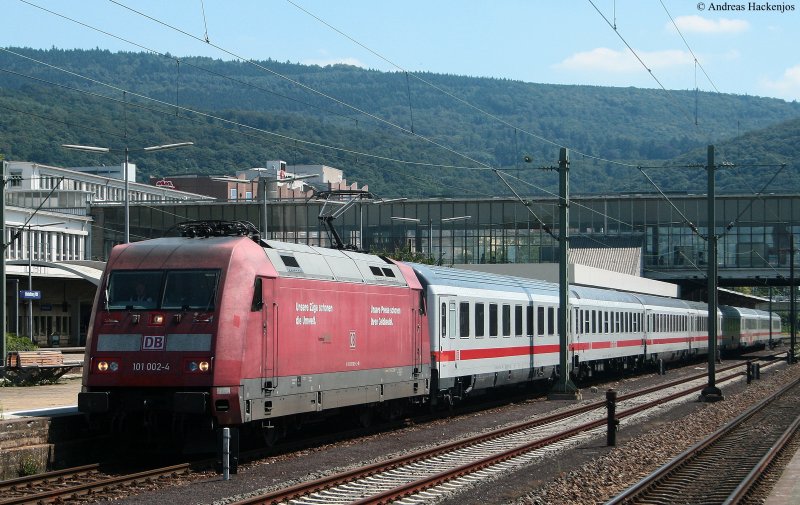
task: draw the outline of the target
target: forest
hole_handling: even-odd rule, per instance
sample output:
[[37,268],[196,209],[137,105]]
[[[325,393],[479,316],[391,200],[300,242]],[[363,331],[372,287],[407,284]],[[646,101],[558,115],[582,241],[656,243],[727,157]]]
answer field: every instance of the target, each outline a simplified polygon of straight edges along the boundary
[[[0,153],[8,160],[22,160],[64,167],[121,163],[121,154],[93,155],[64,150],[61,144],[78,144],[129,149],[140,179],[171,174],[229,174],[281,158],[291,164],[323,164],[342,169],[348,182],[366,185],[379,196],[506,196],[512,192],[494,171],[502,171],[508,184],[521,194],[534,196],[557,191],[556,165],[560,146],[569,147],[572,194],[663,191],[702,192],[706,178],[695,166],[705,164],[708,144],[717,146],[717,161],[733,164],[732,171],[719,175],[719,192],[787,191],[800,189],[800,169],[796,164],[800,132],[800,104],[777,99],[695,91],[542,84],[509,80],[426,73],[383,72],[342,65],[321,67],[269,60],[253,62],[96,50],[2,48],[0,55]],[[137,153],[142,147],[192,140],[193,148],[149,154]],[[771,187],[762,188],[780,170]]]

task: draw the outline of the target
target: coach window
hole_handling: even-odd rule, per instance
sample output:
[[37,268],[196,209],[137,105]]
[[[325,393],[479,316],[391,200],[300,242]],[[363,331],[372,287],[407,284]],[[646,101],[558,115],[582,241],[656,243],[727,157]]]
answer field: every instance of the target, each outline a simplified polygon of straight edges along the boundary
[[599,313],[601,317],[603,330],[601,331],[604,333],[609,333],[610,329],[609,328],[609,314],[607,311],[603,311]]
[[447,326],[447,310],[446,303],[442,301],[441,306],[441,313],[440,317],[441,329],[441,336],[446,338],[447,332],[446,334]]
[[499,315],[497,312],[497,303],[489,303],[489,337],[496,337],[498,329],[498,323],[497,319]]
[[590,332],[590,311],[588,310],[584,310],[582,311],[583,315],[583,322],[584,328],[583,332],[587,334],[591,333]]
[[578,309],[574,309],[572,315],[570,319],[570,324],[569,333],[571,334],[575,334],[577,333],[577,329],[579,325],[579,321],[578,317],[579,311]]
[[594,333],[593,334],[597,333],[597,311],[592,309],[591,314],[591,333]]
[[469,302],[460,302],[459,317],[460,337],[465,338],[469,337],[470,308]]
[[485,325],[484,321],[485,305],[484,303],[476,303],[475,306],[475,329],[474,327],[475,336],[480,338],[484,337],[485,333]]
[[520,305],[515,305],[515,329],[514,336],[524,336],[523,319],[523,307]]
[[456,334],[457,315],[456,310],[456,301],[449,301],[449,326],[448,333],[450,338],[455,338]]
[[528,305],[526,308],[527,330],[527,336],[532,337],[534,333],[534,311],[532,305]]
[[555,320],[555,316],[554,315],[555,311],[554,307],[548,307],[548,316],[547,320],[548,326],[547,324],[548,330],[548,335],[554,335],[555,333],[554,324]]
[[538,336],[545,336],[545,312],[544,307],[539,306],[537,309],[537,332]]
[[502,335],[505,337],[509,337],[511,334],[511,306],[507,304],[502,304]]
[[619,312],[614,312],[614,316],[615,332],[620,334],[621,330],[621,320],[620,322],[621,317],[621,313]]

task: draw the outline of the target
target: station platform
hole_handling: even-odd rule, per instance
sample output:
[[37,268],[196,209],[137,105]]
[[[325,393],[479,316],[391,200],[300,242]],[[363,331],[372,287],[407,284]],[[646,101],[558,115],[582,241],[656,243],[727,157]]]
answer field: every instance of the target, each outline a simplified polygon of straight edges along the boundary
[[59,379],[57,383],[33,386],[5,387],[0,388],[0,419],[11,419],[21,417],[36,417],[58,415],[77,412],[77,396],[81,389],[81,374],[67,374]]
[[765,505],[793,505],[800,504],[800,451],[797,451],[785,469],[782,476],[773,488],[769,496],[765,502]]
[[81,389],[81,366],[84,354],[64,352],[64,362],[76,365],[71,372],[59,378],[56,383],[30,386],[12,386],[0,388],[0,419],[11,419],[19,417],[43,417],[73,413],[77,412],[77,396]]

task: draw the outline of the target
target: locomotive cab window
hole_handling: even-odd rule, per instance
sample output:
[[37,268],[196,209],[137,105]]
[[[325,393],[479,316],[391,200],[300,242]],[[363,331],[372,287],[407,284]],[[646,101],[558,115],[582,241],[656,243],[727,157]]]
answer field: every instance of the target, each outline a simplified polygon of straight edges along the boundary
[[219,274],[216,270],[173,270],[166,273],[162,308],[177,310],[202,310],[206,311],[213,310],[215,306],[215,298]]
[[164,273],[163,271],[147,271],[138,270],[134,271],[113,271],[110,276],[107,293],[107,309],[112,310],[139,309],[152,309],[157,307]]
[[262,280],[259,276],[255,280],[253,297],[251,305],[251,311],[260,311],[264,304],[263,297],[262,284]]

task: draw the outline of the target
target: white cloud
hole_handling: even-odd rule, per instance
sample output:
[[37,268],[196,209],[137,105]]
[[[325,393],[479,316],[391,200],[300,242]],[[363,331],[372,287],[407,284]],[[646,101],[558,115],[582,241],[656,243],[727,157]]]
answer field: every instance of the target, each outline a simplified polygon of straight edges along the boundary
[[368,68],[362,62],[355,58],[349,57],[344,58],[339,58],[317,59],[307,59],[300,62],[305,65],[317,65],[321,67],[340,64],[349,65],[364,68]]
[[[644,70],[642,65],[630,51],[620,51],[601,47],[587,51],[576,53],[554,66],[558,69],[572,71],[587,71],[611,73],[615,74],[637,72]],[[691,54],[685,51],[673,50],[647,52],[643,51],[637,51],[638,55],[651,70],[663,69],[673,67],[694,64]]]
[[800,100],[800,64],[785,70],[781,78],[777,80],[763,79],[759,83],[761,88],[766,91],[765,95],[779,97],[788,100]]
[[[701,33],[710,34],[733,33],[740,33],[749,30],[750,26],[748,22],[743,20],[722,18],[718,19],[709,19],[696,15],[682,16],[675,18],[675,23],[681,32],[686,33]],[[672,23],[667,23],[667,29],[674,29]]]

